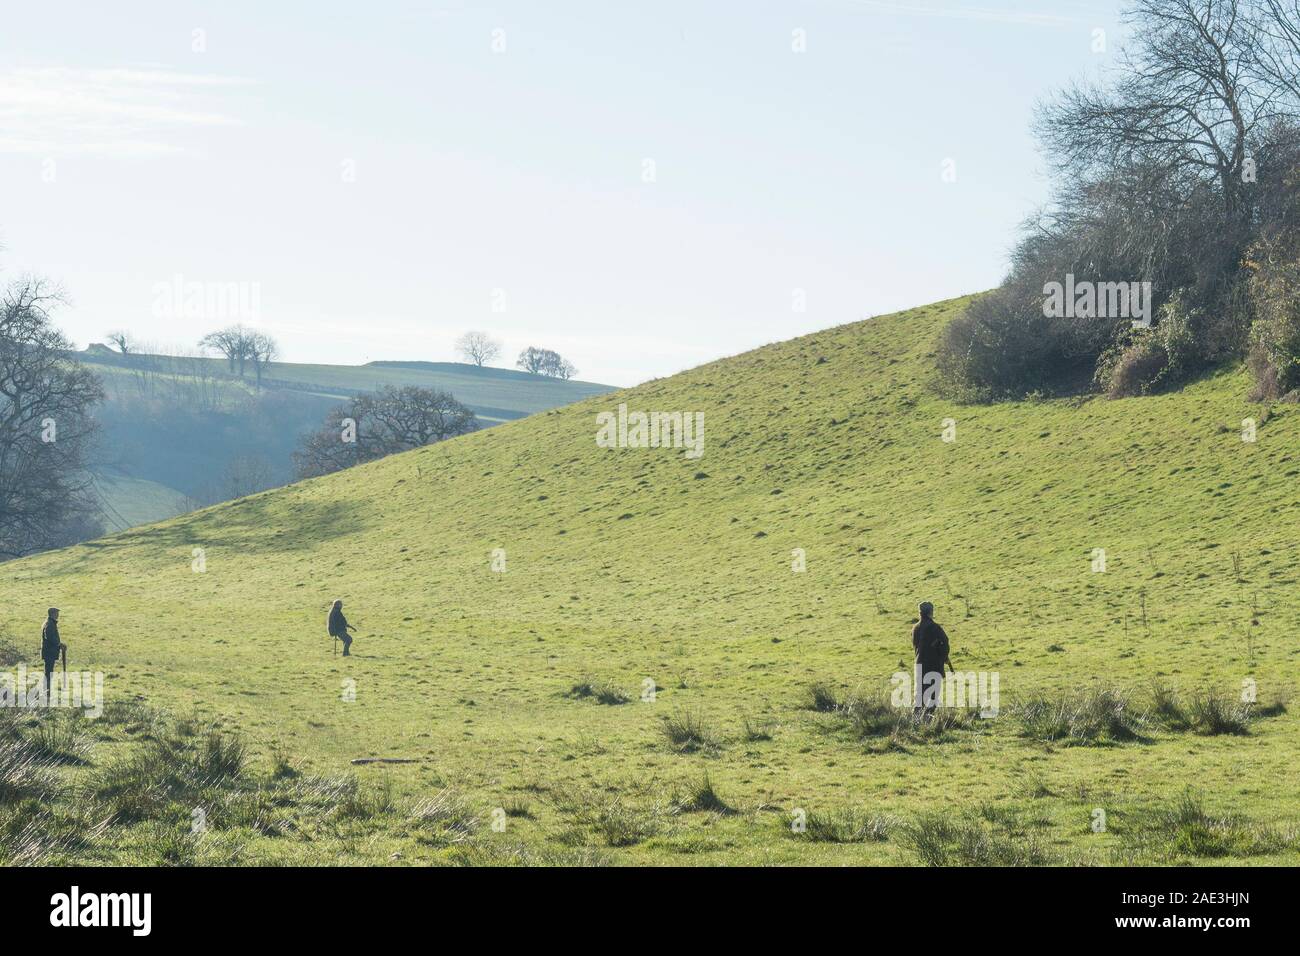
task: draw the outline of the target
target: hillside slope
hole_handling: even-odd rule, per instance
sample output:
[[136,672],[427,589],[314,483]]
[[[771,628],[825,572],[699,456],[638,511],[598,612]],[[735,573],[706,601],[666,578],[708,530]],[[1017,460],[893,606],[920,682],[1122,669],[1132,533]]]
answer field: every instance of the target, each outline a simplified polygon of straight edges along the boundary
[[[622,861],[893,862],[916,859],[902,837],[863,843],[792,836],[790,814],[881,813],[904,820],[976,807],[989,821],[1002,814],[1060,858],[1106,862],[1128,847],[1122,822],[1099,834],[1089,828],[1097,807],[1129,825],[1193,787],[1211,810],[1295,826],[1300,805],[1290,781],[1300,748],[1294,711],[1254,722],[1245,736],[1152,732],[1146,740],[1102,746],[1063,746],[1023,737],[1013,703],[1103,685],[1142,692],[1158,676],[1188,695],[1211,687],[1233,698],[1252,679],[1262,699],[1293,690],[1300,657],[1295,565],[1300,534],[1300,410],[1248,405],[1245,374],[1225,371],[1178,394],[1131,400],[953,406],[931,391],[931,346],[960,299],[828,330],[345,472],[0,567],[10,630],[33,631],[48,604],[60,605],[76,667],[106,670],[108,694],[226,718],[267,751],[278,740],[323,773],[366,755],[411,758],[415,764],[358,768],[412,796],[451,786],[483,814],[516,798],[532,808],[496,837],[546,847],[594,842]],[[910,665],[909,624],[921,599],[935,601],[959,668],[999,672],[1003,714],[932,741],[861,741],[803,703],[809,683],[873,690]],[[704,412],[704,455],[695,461],[673,449],[598,448],[596,415],[622,403],[631,410]],[[707,775],[735,814],[668,813],[663,802]],[[663,738],[664,717],[698,715],[717,745],[679,754]],[[360,633],[351,659],[332,658],[322,618],[337,596]],[[347,859],[433,859],[439,855],[394,832]],[[619,707],[565,695],[584,678],[614,682],[632,699]],[[1251,858],[1296,862],[1294,830]],[[627,840],[610,837],[610,815],[635,814],[645,825]],[[1259,418],[1258,441],[1241,441],[1240,422]],[[793,550],[804,549],[807,571],[792,571]],[[505,549],[505,573],[490,567],[495,548]],[[1106,549],[1106,572],[1093,572],[1096,548]],[[943,442],[944,419],[955,419],[956,441]],[[259,853],[310,856],[281,844]],[[204,548],[205,571],[192,570],[194,548]]]

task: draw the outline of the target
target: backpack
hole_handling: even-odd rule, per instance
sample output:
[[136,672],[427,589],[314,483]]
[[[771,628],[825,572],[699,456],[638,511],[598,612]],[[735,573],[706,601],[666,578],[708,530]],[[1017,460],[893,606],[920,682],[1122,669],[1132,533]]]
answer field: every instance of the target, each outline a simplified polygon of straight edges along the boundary
[[58,660],[61,648],[61,644],[58,633],[57,624],[52,628],[50,627],[51,621],[47,620],[43,626],[42,632],[41,656],[43,661]]

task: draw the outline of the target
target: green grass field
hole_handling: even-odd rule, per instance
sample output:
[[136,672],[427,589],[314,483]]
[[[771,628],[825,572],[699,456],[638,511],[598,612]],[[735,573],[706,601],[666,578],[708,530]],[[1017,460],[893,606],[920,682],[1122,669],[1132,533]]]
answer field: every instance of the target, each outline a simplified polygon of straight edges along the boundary
[[[1245,371],[1225,370],[1174,394],[1122,401],[1066,400],[961,407],[935,397],[932,344],[961,299],[821,332],[341,473],[1,567],[8,638],[32,661],[46,605],[60,605],[73,669],[103,671],[110,713],[66,728],[49,833],[65,835],[53,859],[130,862],[778,864],[1300,863],[1297,716],[1286,708],[1300,662],[1295,568],[1300,537],[1300,409],[1250,405]],[[999,716],[915,725],[870,707],[893,673],[910,668],[909,628],[919,599],[935,602],[958,668],[999,673]],[[596,415],[622,402],[632,410],[704,412],[705,452],[598,447]],[[129,784],[131,759],[220,761],[229,738],[203,735],[209,722],[245,739],[248,761],[146,800]],[[360,632],[351,658],[332,657],[323,617],[336,596]],[[18,860],[18,796],[0,815],[0,852]],[[190,837],[191,803],[204,805],[210,830]],[[192,719],[163,730],[145,706]],[[1256,707],[1239,705],[1246,680],[1259,689]],[[1242,441],[1242,419],[1258,420],[1257,442]],[[1153,682],[1180,697],[1153,701]],[[412,762],[352,765],[371,756]]]

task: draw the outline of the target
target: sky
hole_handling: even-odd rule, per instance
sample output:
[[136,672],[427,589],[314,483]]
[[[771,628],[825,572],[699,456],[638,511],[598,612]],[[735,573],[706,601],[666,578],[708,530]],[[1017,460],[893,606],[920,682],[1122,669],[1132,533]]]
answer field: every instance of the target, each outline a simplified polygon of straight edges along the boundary
[[1104,72],[1122,46],[1118,0],[728,0],[437,2],[60,2],[6,4],[0,59],[0,281],[35,273],[59,285],[67,298],[55,321],[80,348],[119,328],[156,350],[193,351],[205,332],[238,321],[274,336],[286,361],[355,364],[382,359],[454,361],[460,334],[482,329],[504,343],[503,366],[529,344],[558,351],[577,366],[579,379],[626,386],[807,332],[992,287],[1001,280],[1018,225],[1050,198],[1048,171],[1029,130],[1034,104],[1071,80]]

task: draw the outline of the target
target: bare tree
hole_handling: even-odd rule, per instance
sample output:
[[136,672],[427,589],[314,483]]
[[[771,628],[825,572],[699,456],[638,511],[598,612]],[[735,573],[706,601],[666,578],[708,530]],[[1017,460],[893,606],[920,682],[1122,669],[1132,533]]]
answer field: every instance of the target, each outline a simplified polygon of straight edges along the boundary
[[216,350],[228,360],[230,374],[238,373],[240,378],[244,377],[247,361],[254,358],[253,339],[256,334],[241,324],[236,324],[207,334],[199,342],[200,348]]
[[330,473],[357,464],[426,445],[475,430],[479,426],[473,412],[447,393],[413,386],[396,387],[388,386],[378,392],[360,394],[351,401],[332,410],[319,430],[306,436],[293,456],[299,477],[307,478]]
[[109,343],[117,346],[119,352],[123,355],[128,355],[134,350],[135,346],[133,336],[128,332],[124,330],[112,330],[106,333],[106,338]]
[[1037,130],[1062,174],[1089,181],[1126,167],[1161,171],[1168,183],[1210,183],[1218,187],[1225,210],[1234,215],[1242,208],[1243,172],[1249,142],[1257,127],[1273,118],[1276,93],[1266,86],[1249,82],[1258,72],[1258,29],[1245,0],[1135,0],[1125,18],[1134,34],[1134,46],[1122,57],[1119,78],[1109,89],[1079,84],[1067,89],[1056,102],[1039,110]]
[[263,371],[266,366],[277,357],[279,352],[278,343],[266,333],[256,332],[249,335],[247,342],[247,348],[254,365],[257,387],[261,387]]
[[49,310],[60,300],[57,293],[39,279],[28,278],[12,283],[0,300],[0,557],[12,558],[95,535],[98,509],[86,467],[95,427],[90,411],[105,397],[98,377],[71,357],[71,343],[51,324]]
[[1300,102],[1300,0],[1263,0],[1258,20],[1258,70],[1260,78],[1296,102]]
[[497,358],[501,353],[503,347],[501,343],[491,338],[486,332],[478,331],[468,331],[456,342],[456,348],[466,360],[477,366],[481,367]]

